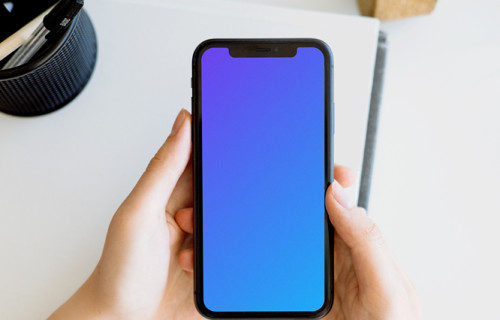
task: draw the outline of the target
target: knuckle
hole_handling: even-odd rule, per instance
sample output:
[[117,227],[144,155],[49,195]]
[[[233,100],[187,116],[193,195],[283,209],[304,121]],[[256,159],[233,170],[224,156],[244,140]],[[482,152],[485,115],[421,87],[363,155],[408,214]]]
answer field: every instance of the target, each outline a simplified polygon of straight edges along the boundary
[[164,144],[156,153],[152,159],[150,161],[146,169],[146,173],[147,172],[163,168],[164,167],[166,162],[173,156],[167,152],[166,145],[168,145],[172,139],[172,138],[173,137],[169,136]]
[[370,222],[370,223],[365,229],[364,227],[364,232],[363,232],[366,239],[377,244],[382,245],[384,244],[384,239],[382,234],[379,228],[374,222]]
[[367,213],[366,209],[365,209],[361,207],[356,207],[357,214],[362,215],[367,215]]
[[146,169],[146,172],[150,172],[153,171],[159,167],[161,167],[163,160],[158,153],[157,153],[150,161]]

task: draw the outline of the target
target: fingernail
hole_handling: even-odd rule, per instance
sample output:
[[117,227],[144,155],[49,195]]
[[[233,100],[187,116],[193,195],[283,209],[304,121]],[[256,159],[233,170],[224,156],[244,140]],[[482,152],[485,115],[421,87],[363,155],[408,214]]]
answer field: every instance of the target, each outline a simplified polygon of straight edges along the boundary
[[178,131],[183,123],[186,116],[183,108],[179,113],[174,123],[171,131],[171,135],[175,135]]
[[333,196],[336,201],[343,207],[346,208],[350,208],[351,206],[351,202],[349,194],[344,189],[339,183],[335,180],[332,185]]

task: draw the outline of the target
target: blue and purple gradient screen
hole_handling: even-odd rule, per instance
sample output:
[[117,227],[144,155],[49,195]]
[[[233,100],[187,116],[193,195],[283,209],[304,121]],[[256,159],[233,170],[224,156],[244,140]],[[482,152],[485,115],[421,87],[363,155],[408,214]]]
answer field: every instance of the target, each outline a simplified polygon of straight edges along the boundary
[[325,63],[323,53],[315,47],[300,47],[294,57],[231,57],[227,48],[210,48],[203,53],[201,60],[202,167],[203,217],[203,294],[205,306],[213,312],[241,312],[316,311],[323,306],[325,299],[325,227],[324,204],[325,168]]

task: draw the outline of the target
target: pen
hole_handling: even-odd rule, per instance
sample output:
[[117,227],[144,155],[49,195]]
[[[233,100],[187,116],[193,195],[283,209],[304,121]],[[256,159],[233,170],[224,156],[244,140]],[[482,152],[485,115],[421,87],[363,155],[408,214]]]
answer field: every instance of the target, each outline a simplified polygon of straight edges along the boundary
[[38,27],[32,35],[18,50],[4,66],[3,69],[13,68],[26,63],[30,61],[33,57],[42,47],[48,40],[58,39],[56,38],[68,28],[72,21],[81,9],[85,1],[81,0],[60,0],[55,6],[44,18],[42,23]]
[[38,26],[43,22],[43,18],[49,13],[52,7],[47,10],[28,23],[16,32],[4,40],[0,44],[0,61],[8,56],[27,41],[28,41]]

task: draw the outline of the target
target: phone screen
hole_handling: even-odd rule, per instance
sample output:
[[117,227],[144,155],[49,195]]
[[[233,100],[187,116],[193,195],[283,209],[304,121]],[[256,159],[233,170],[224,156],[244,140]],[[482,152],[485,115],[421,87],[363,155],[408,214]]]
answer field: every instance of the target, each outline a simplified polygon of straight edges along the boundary
[[210,311],[218,312],[317,311],[325,302],[325,210],[324,203],[325,181],[325,58],[320,49],[313,47],[299,47],[293,57],[232,57],[228,48],[209,48],[201,56],[202,205],[203,287],[203,302]]

